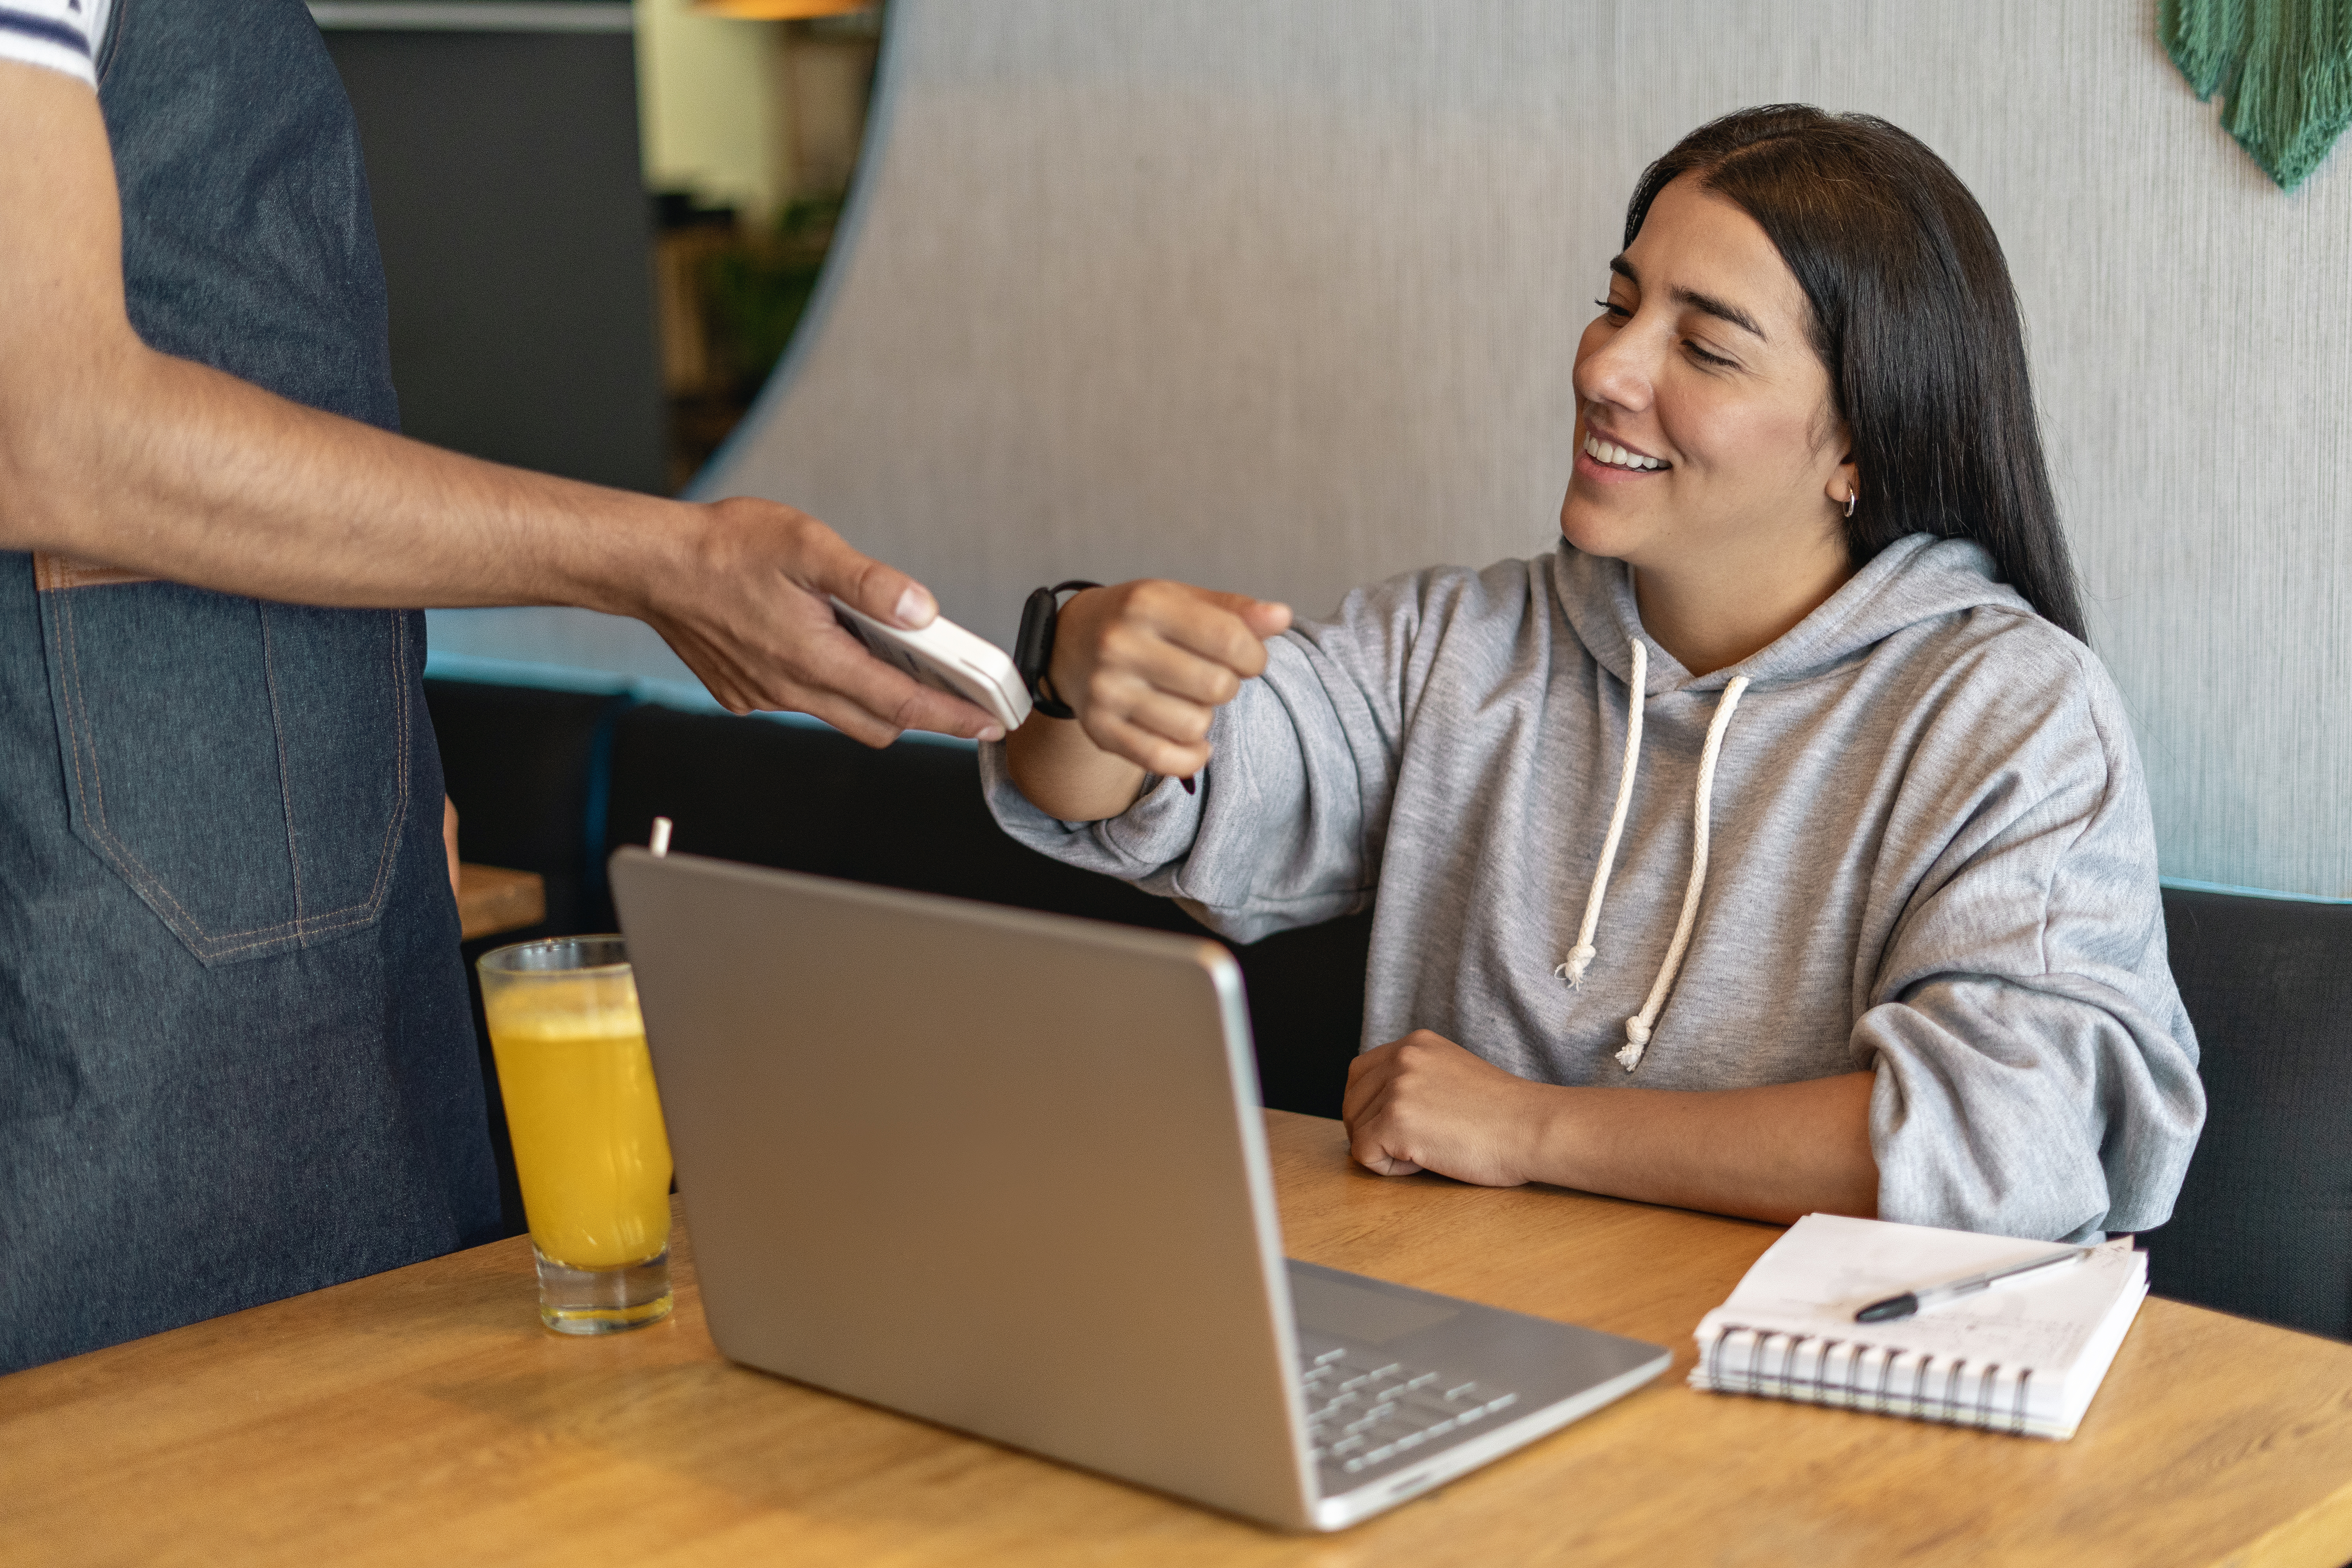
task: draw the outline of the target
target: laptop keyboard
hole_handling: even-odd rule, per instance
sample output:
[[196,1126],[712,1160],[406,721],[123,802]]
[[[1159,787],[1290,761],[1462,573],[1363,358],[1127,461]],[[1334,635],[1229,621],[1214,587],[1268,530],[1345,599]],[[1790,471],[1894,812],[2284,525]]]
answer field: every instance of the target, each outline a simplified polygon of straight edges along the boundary
[[1517,1403],[1517,1394],[1381,1357],[1377,1352],[1341,1347],[1317,1352],[1303,1346],[1309,1359],[1301,1377],[1313,1457],[1318,1465],[1353,1475],[1408,1455],[1425,1445],[1495,1419]]

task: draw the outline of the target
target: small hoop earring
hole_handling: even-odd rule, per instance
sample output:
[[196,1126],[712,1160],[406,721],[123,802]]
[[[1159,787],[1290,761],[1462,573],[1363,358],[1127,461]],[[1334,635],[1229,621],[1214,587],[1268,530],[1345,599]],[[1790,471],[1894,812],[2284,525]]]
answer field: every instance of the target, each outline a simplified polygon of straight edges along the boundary
[[1844,510],[1844,517],[1850,521],[1853,516],[1858,500],[1858,486],[1850,489]]

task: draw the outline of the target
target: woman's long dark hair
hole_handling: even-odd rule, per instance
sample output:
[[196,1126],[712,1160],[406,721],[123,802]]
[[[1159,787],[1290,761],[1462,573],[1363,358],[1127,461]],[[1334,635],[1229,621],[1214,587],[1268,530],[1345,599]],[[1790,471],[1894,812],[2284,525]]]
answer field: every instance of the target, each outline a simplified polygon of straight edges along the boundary
[[1998,574],[2051,622],[2087,642],[2075,578],[2050,484],[2030,382],[2019,305],[1997,237],[1970,193],[1940,158],[1913,136],[1875,117],[1777,104],[1738,111],[1701,126],[1646,170],[1629,204],[1623,242],[1631,247],[1660,190],[1686,173],[1748,214],[1773,242],[1811,302],[1813,342],[1828,373],[1836,410],[1851,429],[1862,493],[1845,532],[1856,565],[1914,531],[1975,541],[1990,553]]

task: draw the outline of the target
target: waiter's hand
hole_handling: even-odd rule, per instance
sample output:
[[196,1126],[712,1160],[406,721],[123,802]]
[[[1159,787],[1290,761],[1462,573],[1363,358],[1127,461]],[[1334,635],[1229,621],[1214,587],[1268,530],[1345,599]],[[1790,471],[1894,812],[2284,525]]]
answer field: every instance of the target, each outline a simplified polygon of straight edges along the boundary
[[700,531],[646,589],[640,614],[697,674],[716,699],[733,712],[783,709],[811,713],[869,745],[886,745],[905,730],[924,730],[982,740],[1002,739],[1003,728],[978,706],[919,683],[874,657],[835,619],[828,595],[887,625],[913,631],[931,623],[939,611],[929,592],[903,573],[858,552],[825,524],[789,506],[741,497],[696,508]]

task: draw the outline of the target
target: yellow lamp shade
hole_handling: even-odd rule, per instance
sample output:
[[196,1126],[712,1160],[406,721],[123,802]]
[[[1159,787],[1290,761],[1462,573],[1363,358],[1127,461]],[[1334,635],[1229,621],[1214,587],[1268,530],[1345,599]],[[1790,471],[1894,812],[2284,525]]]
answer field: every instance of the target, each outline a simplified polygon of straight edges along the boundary
[[698,15],[751,20],[785,20],[835,16],[869,8],[875,0],[693,0],[691,10]]

